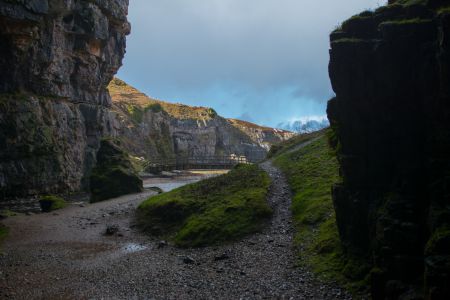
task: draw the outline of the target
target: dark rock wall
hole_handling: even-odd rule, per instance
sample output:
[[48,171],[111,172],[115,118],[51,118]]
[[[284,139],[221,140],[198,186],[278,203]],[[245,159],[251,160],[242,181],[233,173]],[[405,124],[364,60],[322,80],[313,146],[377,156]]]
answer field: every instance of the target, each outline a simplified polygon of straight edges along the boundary
[[130,32],[130,26],[126,19],[128,0],[67,1],[63,0],[0,0],[0,195],[0,199],[39,193],[75,192],[88,186],[88,175],[95,161],[95,156],[102,136],[111,133],[112,128],[108,109],[112,103],[106,87],[120,66],[125,50],[125,36]]
[[343,183],[333,187],[333,197],[341,239],[347,251],[353,254],[367,257],[374,265],[371,278],[374,299],[403,297],[424,287],[426,299],[449,299],[450,265],[450,130],[450,10],[442,9],[443,5],[449,6],[449,1],[425,1],[421,4],[410,5],[411,1],[397,1],[397,3],[358,15],[343,23],[342,27],[331,34],[331,43],[329,73],[336,97],[328,103],[328,116],[335,133]]

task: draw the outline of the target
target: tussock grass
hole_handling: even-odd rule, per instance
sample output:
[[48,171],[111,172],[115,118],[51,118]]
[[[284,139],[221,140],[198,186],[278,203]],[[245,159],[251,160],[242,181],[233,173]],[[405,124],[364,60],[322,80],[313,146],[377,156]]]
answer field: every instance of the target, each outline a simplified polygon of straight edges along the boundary
[[270,182],[269,176],[256,165],[239,165],[227,174],[205,180],[176,189],[170,192],[149,198],[138,207],[138,221],[144,230],[154,235],[164,237],[174,242],[177,246],[186,247],[194,247],[210,245],[235,240],[245,235],[260,230],[272,213],[271,209],[267,203],[266,198]]

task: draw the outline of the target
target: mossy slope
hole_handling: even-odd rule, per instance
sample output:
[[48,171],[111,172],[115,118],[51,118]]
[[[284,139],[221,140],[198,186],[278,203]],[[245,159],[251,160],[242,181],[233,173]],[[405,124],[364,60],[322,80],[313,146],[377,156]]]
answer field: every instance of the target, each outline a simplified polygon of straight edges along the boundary
[[178,246],[187,247],[205,246],[236,239],[260,229],[266,220],[270,217],[272,212],[266,201],[266,197],[271,178],[256,165],[239,165],[227,174],[185,186],[167,193],[150,198],[141,204],[138,208],[138,219],[144,230],[152,234],[169,238]]
[[39,203],[40,203],[42,211],[45,212],[50,212],[56,210],[61,209],[67,206],[67,202],[63,199],[57,196],[51,195],[46,195],[48,196],[44,196],[40,197]]
[[[275,165],[279,167],[286,176],[293,193],[292,207],[294,223],[296,228],[295,243],[299,250],[299,261],[313,270],[321,278],[325,280],[335,280],[353,290],[365,287],[364,277],[368,272],[367,265],[363,262],[357,262],[345,256],[341,247],[331,195],[332,184],[339,182],[338,163],[334,153],[329,146],[326,132],[322,132],[315,135],[318,139],[310,144],[294,152],[283,152],[274,158]],[[308,140],[306,136],[302,140]],[[297,140],[302,141],[298,136]]]
[[120,147],[118,141],[106,139],[102,140],[100,149],[97,155],[97,165],[93,170],[90,179],[90,183],[92,196],[91,201],[94,202],[105,200],[127,194],[140,192],[143,191],[143,182],[136,173],[127,155]]

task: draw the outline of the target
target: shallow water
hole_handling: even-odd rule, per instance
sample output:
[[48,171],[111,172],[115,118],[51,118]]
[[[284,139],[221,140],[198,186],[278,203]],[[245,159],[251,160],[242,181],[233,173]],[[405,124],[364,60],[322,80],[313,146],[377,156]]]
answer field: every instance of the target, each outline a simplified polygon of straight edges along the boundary
[[165,192],[167,192],[180,187],[188,184],[197,182],[201,180],[225,174],[229,171],[227,170],[193,170],[186,173],[182,173],[171,178],[163,177],[148,178],[144,180],[144,188],[157,187],[161,188]]
[[147,246],[140,244],[132,243],[128,243],[130,244],[126,244],[122,249],[124,252],[129,253],[133,253],[145,250],[147,249]]

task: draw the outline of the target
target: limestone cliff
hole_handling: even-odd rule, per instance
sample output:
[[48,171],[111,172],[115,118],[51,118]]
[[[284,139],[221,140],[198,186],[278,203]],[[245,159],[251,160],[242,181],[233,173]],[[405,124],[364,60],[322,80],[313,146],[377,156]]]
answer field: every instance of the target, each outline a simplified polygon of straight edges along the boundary
[[110,83],[109,88],[113,101],[113,112],[115,116],[114,127],[119,137],[124,141],[123,145],[134,155],[144,157],[148,159],[160,157],[181,156],[196,156],[227,155],[231,154],[244,155],[251,159],[263,158],[271,145],[289,138],[295,134],[287,131],[264,127],[252,123],[231,119],[226,119],[217,115],[213,109],[202,107],[194,107],[181,104],[175,104],[153,99],[149,97],[117,78]]
[[106,87],[120,66],[125,50],[125,36],[130,32],[130,26],[126,19],[128,0],[77,0],[73,1],[57,0],[0,0],[0,192],[0,199],[10,197],[44,193],[74,192],[86,187],[102,135],[110,134],[112,129],[109,117],[110,98]]
[[381,7],[374,12],[366,11],[344,22],[341,27],[331,34],[331,43],[329,73],[336,97],[328,103],[328,115],[336,136],[331,140],[337,148],[343,183],[334,187],[333,196],[340,236],[347,251],[355,255],[366,256],[374,265],[371,278],[374,299],[412,298],[424,288],[426,299],[449,299],[450,265],[450,44],[450,1],[391,1],[391,5]]

